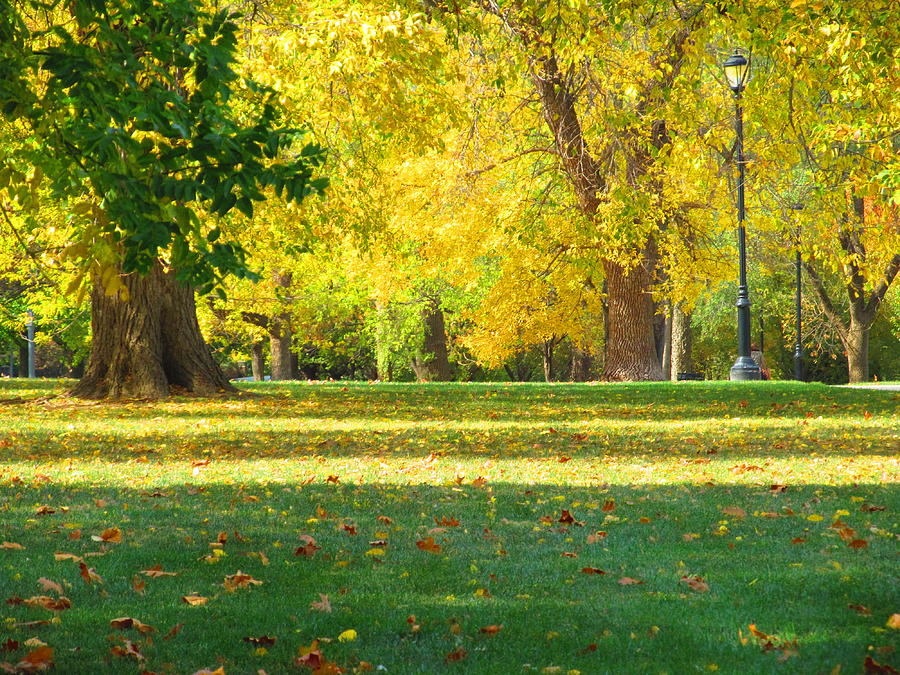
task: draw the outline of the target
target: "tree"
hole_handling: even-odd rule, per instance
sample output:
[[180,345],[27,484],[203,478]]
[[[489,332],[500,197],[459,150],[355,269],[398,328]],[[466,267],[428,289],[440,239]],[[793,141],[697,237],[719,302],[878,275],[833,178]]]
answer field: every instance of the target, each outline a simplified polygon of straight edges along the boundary
[[[230,388],[204,343],[195,317],[194,288],[207,293],[228,273],[249,276],[241,247],[221,239],[223,219],[234,210],[252,219],[255,203],[274,193],[296,202],[325,187],[325,180],[312,175],[323,159],[319,146],[296,147],[297,130],[278,127],[274,93],[248,79],[240,80],[234,69],[238,27],[229,11],[206,12],[187,0],[73,3],[46,13],[37,0],[0,1],[0,108],[20,133],[20,143],[3,168],[7,192],[21,210],[36,208],[16,163],[33,167],[30,184],[45,182],[51,197],[67,205],[75,228],[65,256],[81,265],[77,284],[91,284],[93,344],[87,373],[72,393],[89,398],[167,396],[172,385],[202,394]],[[240,106],[232,94],[241,89]]]

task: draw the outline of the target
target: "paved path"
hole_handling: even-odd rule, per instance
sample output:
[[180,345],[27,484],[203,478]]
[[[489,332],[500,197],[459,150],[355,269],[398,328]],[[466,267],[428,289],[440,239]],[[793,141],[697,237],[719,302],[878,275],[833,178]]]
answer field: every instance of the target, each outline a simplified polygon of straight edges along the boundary
[[857,389],[871,389],[889,391],[900,391],[900,384],[883,384],[871,383],[873,384],[851,385],[840,385],[840,386]]

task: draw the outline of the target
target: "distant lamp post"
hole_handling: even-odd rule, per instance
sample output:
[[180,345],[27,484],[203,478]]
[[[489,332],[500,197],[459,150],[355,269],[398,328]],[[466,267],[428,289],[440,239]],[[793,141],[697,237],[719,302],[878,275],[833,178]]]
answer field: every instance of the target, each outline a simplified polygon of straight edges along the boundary
[[36,377],[35,368],[35,328],[33,311],[29,309],[27,312],[28,319],[26,324],[27,334],[27,368],[28,378],[34,379]]
[[737,188],[738,234],[739,256],[739,287],[736,305],[738,313],[738,340],[739,354],[730,371],[730,379],[734,381],[757,380],[761,379],[760,366],[751,358],[750,343],[750,305],[746,274],[746,239],[744,223],[745,217],[745,199],[744,195],[745,173],[745,162],[743,150],[743,129],[741,95],[749,78],[750,70],[750,60],[737,49],[723,64],[724,72],[729,86],[735,94],[735,127],[737,140],[736,149],[739,176]]
[[[802,260],[800,247],[801,245],[801,226],[798,221],[796,226],[795,237],[796,235],[795,248],[795,273],[796,277],[795,296],[795,308],[796,340],[793,358],[794,364],[794,379],[798,381],[805,381],[803,349],[802,344],[801,301],[802,297],[801,280],[801,266]],[[797,212],[803,208],[803,204],[795,204],[790,207]]]

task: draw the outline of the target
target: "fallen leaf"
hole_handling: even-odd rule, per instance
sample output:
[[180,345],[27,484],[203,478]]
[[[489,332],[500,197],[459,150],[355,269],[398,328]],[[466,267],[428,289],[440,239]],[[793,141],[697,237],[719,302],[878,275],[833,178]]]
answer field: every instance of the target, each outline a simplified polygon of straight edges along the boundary
[[134,575],[132,581],[132,590],[137,593],[142,595],[145,591],[146,587],[146,582],[138,577],[137,575]]
[[58,553],[54,553],[54,557],[55,561],[59,562],[64,561],[69,561],[82,562],[83,558],[77,555],[68,553],[60,553],[56,552]]
[[243,641],[254,645],[258,647],[271,647],[275,645],[277,638],[273,636],[268,636],[264,635],[259,637],[244,637]]
[[[169,630],[162,639],[167,641],[172,639],[177,636],[183,627],[185,623],[178,623]],[[198,597],[197,595],[192,597]]]
[[94,541],[100,541],[110,543],[121,543],[122,539],[122,534],[120,529],[116,527],[106,528],[100,535],[92,535],[91,538]]
[[245,573],[243,573],[239,570],[233,575],[226,575],[223,585],[228,592],[233,592],[242,588],[249,588],[255,585],[262,585],[263,582],[255,579],[250,575]]
[[855,549],[859,549],[866,548],[868,544],[867,540],[859,539],[855,539],[850,541],[848,545],[851,548]]
[[708,583],[703,580],[702,577],[696,576],[682,576],[681,581],[687,584],[689,588],[699,593],[708,592],[710,589]]
[[53,666],[54,648],[47,646],[43,646],[28,653],[23,658],[16,666],[17,672],[32,672],[49,669]]
[[581,571],[586,574],[603,575],[607,573],[604,570],[594,567],[583,567]]
[[449,527],[458,527],[461,523],[454,517],[449,517],[444,516],[439,520],[435,516],[434,521],[438,526]]
[[58,595],[62,595],[64,591],[61,585],[45,577],[40,577],[37,581],[42,587],[44,591],[51,591],[57,593]]
[[357,632],[353,629],[349,629],[344,631],[338,635],[338,642],[346,642],[353,641],[357,639]]
[[129,617],[119,617],[110,621],[110,626],[114,629],[123,630],[134,629],[142,633],[150,633],[156,630],[152,627],[143,623],[136,619]]
[[440,545],[436,544],[433,538],[429,536],[422,540],[416,541],[416,546],[421,550],[434,554],[440,554],[442,549]]
[[150,578],[173,577],[178,575],[174,572],[168,572],[163,570],[161,565],[156,565],[148,569],[140,571],[140,573]]
[[871,656],[866,656],[863,664],[865,673],[877,673],[891,675],[898,675],[898,671],[889,665],[885,664],[880,664],[873,660]]
[[900,629],[900,613],[894,613],[889,617],[886,623],[886,627],[894,629]]
[[204,605],[208,602],[208,598],[199,595],[193,594],[182,596],[181,600],[185,603],[194,606]]
[[606,538],[608,533],[604,531],[598,531],[588,535],[586,539],[586,543],[591,544],[596,543]]
[[727,515],[728,515],[742,519],[746,518],[747,512],[743,508],[736,506],[729,506],[722,508],[722,512]]
[[618,580],[618,584],[625,585],[631,585],[644,584],[644,582],[633,578],[627,577],[623,577]]
[[83,562],[79,562],[79,566],[80,574],[84,581],[89,585],[95,582],[101,584],[103,583],[103,579],[95,572],[94,568],[90,568]]
[[860,614],[865,616],[871,615],[871,610],[867,607],[862,605],[852,604],[848,604],[848,608],[855,611]]
[[40,607],[51,611],[60,612],[71,608],[71,601],[67,598],[63,596],[56,598],[52,598],[48,596],[35,596],[24,600],[24,604],[33,607]]
[[504,625],[489,625],[491,626],[482,627],[479,632],[484,634],[491,635],[495,635],[501,631]]
[[445,662],[448,663],[453,662],[457,662],[465,659],[468,653],[463,647],[458,647],[450,652],[445,656]]
[[113,655],[122,658],[133,658],[139,662],[145,660],[144,656],[141,652],[139,646],[128,640],[124,640],[123,645],[116,645],[111,648],[110,651]]
[[601,510],[604,512],[612,512],[615,508],[615,499],[607,499],[604,503]]
[[332,613],[332,606],[328,595],[319,593],[320,601],[313,601],[310,605],[310,609],[315,611],[319,611],[327,613]]
[[26,548],[22,545],[14,542],[4,541],[0,545],[0,549],[7,550],[23,550]]

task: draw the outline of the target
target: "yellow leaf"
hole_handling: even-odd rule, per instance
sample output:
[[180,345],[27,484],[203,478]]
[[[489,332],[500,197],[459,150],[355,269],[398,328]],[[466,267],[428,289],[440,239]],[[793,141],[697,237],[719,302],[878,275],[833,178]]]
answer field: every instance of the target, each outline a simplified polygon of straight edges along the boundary
[[900,629],[900,613],[893,613],[889,618],[886,624],[888,628],[896,629]]
[[357,632],[353,629],[349,629],[339,634],[338,639],[339,642],[348,642],[356,640],[357,636]]
[[819,522],[823,520],[824,520],[823,516],[817,514],[813,514],[809,516],[808,515],[807,520],[813,522]]

